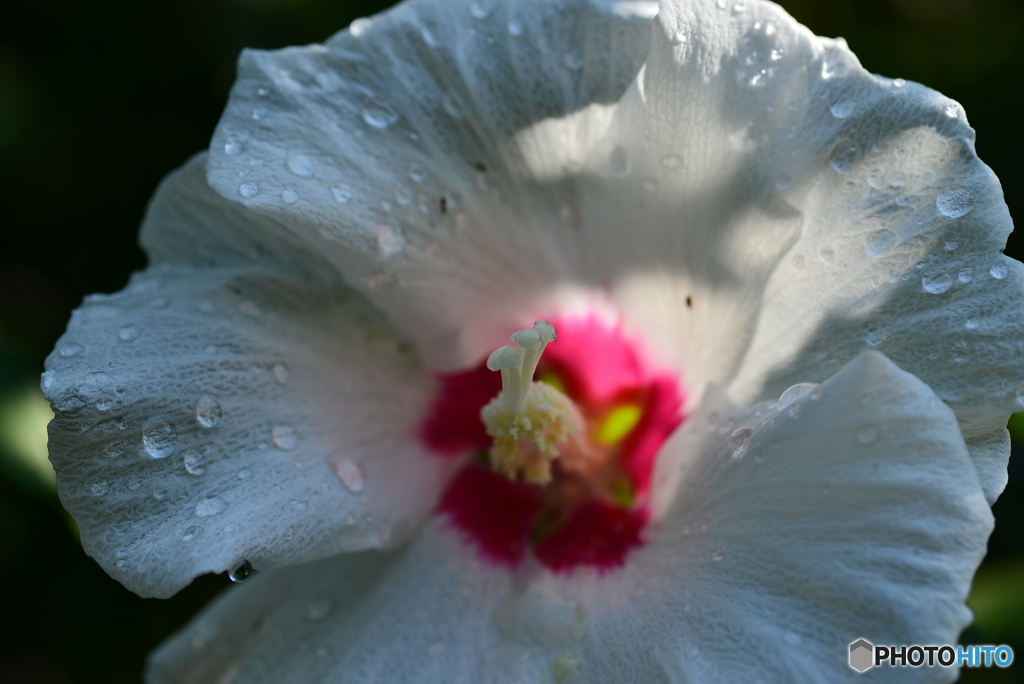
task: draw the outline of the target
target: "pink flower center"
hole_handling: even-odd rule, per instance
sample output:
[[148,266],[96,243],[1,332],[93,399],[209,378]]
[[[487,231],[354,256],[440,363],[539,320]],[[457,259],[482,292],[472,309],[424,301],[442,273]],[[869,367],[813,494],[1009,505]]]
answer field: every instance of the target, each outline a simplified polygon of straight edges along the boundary
[[681,389],[676,375],[651,369],[639,346],[620,330],[594,318],[552,321],[559,337],[545,349],[533,379],[556,388],[574,404],[583,423],[578,436],[561,447],[562,455],[550,461],[550,472],[543,484],[517,480],[492,465],[494,442],[481,418],[481,410],[502,391],[502,377],[482,364],[465,372],[439,376],[440,391],[420,429],[421,438],[432,452],[442,457],[473,456],[449,484],[437,508],[488,561],[510,566],[518,565],[529,552],[551,570],[564,573],[582,565],[605,571],[622,566],[627,554],[644,543],[644,531],[650,516],[648,497],[652,473],[659,448],[683,420]]

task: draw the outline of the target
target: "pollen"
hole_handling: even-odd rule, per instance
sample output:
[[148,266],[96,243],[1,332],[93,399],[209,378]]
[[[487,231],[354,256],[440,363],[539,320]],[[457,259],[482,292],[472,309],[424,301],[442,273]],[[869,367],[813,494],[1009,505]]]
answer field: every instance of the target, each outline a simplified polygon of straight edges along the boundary
[[503,390],[481,410],[481,418],[493,442],[489,455],[493,467],[511,479],[521,478],[528,483],[544,485],[552,481],[552,461],[565,456],[575,461],[585,449],[583,437],[584,422],[579,410],[570,398],[551,384],[532,380],[539,360],[547,344],[556,339],[555,329],[545,321],[537,321],[533,327],[512,333],[511,339],[517,346],[504,346],[492,353],[487,362],[488,369],[501,372]]

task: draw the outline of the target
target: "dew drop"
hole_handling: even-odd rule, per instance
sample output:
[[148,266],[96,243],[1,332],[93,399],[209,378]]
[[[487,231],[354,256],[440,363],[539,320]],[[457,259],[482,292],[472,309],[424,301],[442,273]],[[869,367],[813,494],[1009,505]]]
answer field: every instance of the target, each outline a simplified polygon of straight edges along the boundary
[[610,164],[612,173],[616,176],[623,177],[629,173],[629,162],[628,153],[625,147],[621,146],[615,146],[611,152],[610,157]]
[[316,621],[324,619],[332,613],[336,605],[334,599],[327,597],[319,597],[311,600],[307,606],[306,614],[309,619]]
[[892,85],[897,88],[903,88],[906,84],[906,80],[902,78],[897,78],[893,80]]
[[685,29],[681,28],[676,30],[673,39],[676,44],[681,44],[686,42],[688,38]]
[[361,17],[352,21],[349,27],[349,31],[352,36],[357,38],[365,35],[372,25],[372,19],[365,17]]
[[223,147],[225,155],[233,156],[242,153],[245,149],[244,143],[240,140],[230,135],[225,142]]
[[819,252],[819,257],[823,263],[830,265],[833,264],[835,257],[835,253],[833,249],[828,247],[824,247]]
[[292,426],[284,424],[274,425],[271,431],[270,441],[279,448],[286,451],[294,450],[298,445],[299,438],[297,433]]
[[388,224],[382,224],[377,225],[377,234],[376,238],[381,256],[386,259],[392,257],[401,252],[405,244],[405,240],[400,231]]
[[363,104],[361,112],[363,119],[366,123],[374,128],[383,130],[388,128],[399,120],[400,116],[388,101],[377,97],[372,97]]
[[442,107],[448,115],[454,118],[461,118],[463,114],[460,104],[455,97],[450,93],[445,93],[442,98]]
[[218,424],[222,417],[222,410],[220,405],[214,397],[204,396],[197,403],[195,411],[197,421],[203,428],[211,428]]
[[874,258],[879,258],[890,254],[895,247],[898,237],[895,231],[888,229],[880,229],[871,236],[871,240],[865,248],[868,254]]
[[118,338],[125,342],[133,341],[140,336],[140,329],[134,325],[128,325],[121,328],[118,333]]
[[796,646],[800,644],[802,640],[800,636],[794,632],[790,630],[785,630],[783,634],[783,639],[785,643],[791,646]]
[[893,321],[887,317],[879,317],[865,322],[861,327],[861,337],[869,346],[877,346],[891,335],[893,328]]
[[360,465],[348,458],[335,457],[333,464],[333,468],[334,472],[345,488],[354,493],[361,492],[365,485],[365,475]]
[[286,158],[285,164],[287,169],[296,175],[303,178],[309,178],[313,176],[313,163],[310,157],[303,154],[289,153]]
[[989,273],[992,278],[999,280],[1003,279],[1007,276],[1008,272],[1007,266],[1001,263],[997,263],[990,268]]
[[856,108],[856,101],[847,99],[836,103],[830,108],[831,115],[836,118],[841,119],[846,118],[854,112]]
[[129,561],[125,559],[121,559],[116,562],[116,567],[120,570],[124,571],[129,569],[131,565]]
[[286,188],[281,191],[281,197],[282,201],[289,205],[295,203],[298,199],[298,194],[296,191]]
[[230,570],[228,574],[229,579],[233,582],[242,582],[249,578],[253,571],[252,565],[247,559],[243,559],[240,563]]
[[965,322],[965,328],[972,331],[978,329],[980,323],[976,319],[968,318]]
[[340,203],[346,203],[352,199],[353,195],[352,189],[346,183],[335,183],[331,185],[331,192],[335,200]]
[[257,183],[250,181],[239,185],[238,190],[239,194],[244,198],[251,198],[255,196],[259,193],[259,187]]
[[681,166],[683,162],[682,157],[676,154],[670,154],[661,158],[661,165],[666,168],[677,168]]
[[965,215],[973,209],[974,201],[973,195],[968,188],[961,186],[954,186],[945,190],[937,196],[935,202],[937,208],[941,214],[951,218],[957,218]]
[[176,445],[176,435],[171,425],[164,420],[156,420],[148,423],[144,429],[142,440],[144,449],[149,456],[155,459],[162,459],[174,452]]
[[740,458],[746,453],[753,431],[752,427],[747,426],[739,428],[732,432],[728,440],[728,444],[732,458]]
[[277,363],[272,368],[272,373],[276,381],[281,385],[285,385],[289,379],[289,371],[286,365],[282,363]]
[[854,167],[856,159],[857,151],[857,147],[847,144],[840,144],[833,149],[829,159],[831,167],[838,173],[844,175],[851,173]]
[[712,551],[711,556],[711,560],[716,562],[723,560],[726,556],[726,547],[724,543],[715,546]]
[[511,20],[508,22],[507,29],[510,36],[517,37],[523,35],[523,26],[520,21],[515,20]]
[[857,430],[856,435],[857,440],[862,444],[868,444],[872,443],[877,439],[879,431],[877,427],[868,425],[870,426],[864,426]]
[[563,54],[563,63],[569,70],[574,71],[580,70],[584,65],[585,61],[583,55],[577,51],[571,51]]
[[481,0],[474,0],[469,3],[469,11],[472,17],[476,19],[484,19],[489,15],[492,9],[491,1]]
[[944,245],[945,251],[955,251],[959,246],[957,240],[947,240]]
[[251,112],[251,118],[254,120],[261,120],[266,114],[266,109],[263,107],[255,107]]
[[425,178],[426,172],[423,166],[417,163],[411,163],[408,174],[410,179],[417,183],[422,182]]
[[953,280],[951,275],[945,272],[932,275],[927,275],[922,278],[922,286],[925,291],[931,294],[942,294],[946,292],[950,289]]
[[953,119],[957,119],[959,116],[960,109],[958,105],[954,103],[950,103],[944,107],[944,113],[948,118]]
[[237,474],[238,480],[246,480],[251,479],[252,475],[250,470],[246,469],[241,469]]
[[190,526],[185,529],[182,535],[182,541],[188,542],[194,539],[199,536],[203,532],[203,528],[199,526]]
[[220,514],[227,506],[223,499],[215,496],[202,498],[197,504],[194,512],[197,517],[210,517]]
[[884,175],[881,169],[876,168],[871,170],[866,179],[866,181],[870,187],[877,189],[881,188],[884,184]]
[[778,410],[783,410],[799,401],[806,399],[812,400],[816,400],[821,397],[822,392],[820,384],[816,383],[805,382],[793,385],[783,392],[778,401]]
[[190,474],[198,476],[203,474],[206,469],[205,461],[202,455],[197,452],[190,452],[184,456],[183,461],[186,471]]

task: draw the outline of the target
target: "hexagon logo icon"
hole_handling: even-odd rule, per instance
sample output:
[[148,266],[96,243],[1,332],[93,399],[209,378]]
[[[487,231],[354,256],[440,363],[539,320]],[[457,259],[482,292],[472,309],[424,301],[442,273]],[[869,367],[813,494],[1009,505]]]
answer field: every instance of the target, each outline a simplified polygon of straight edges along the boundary
[[849,645],[849,666],[859,672],[862,673],[873,666],[873,662],[874,646],[869,642],[863,639],[859,639]]

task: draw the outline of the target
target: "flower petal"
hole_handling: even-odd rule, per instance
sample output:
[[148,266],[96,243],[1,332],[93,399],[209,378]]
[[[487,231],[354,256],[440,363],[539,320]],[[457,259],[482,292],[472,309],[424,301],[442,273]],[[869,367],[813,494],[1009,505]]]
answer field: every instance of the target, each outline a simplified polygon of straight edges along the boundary
[[203,572],[222,572],[247,558],[256,568],[303,562],[348,550],[394,544],[405,538],[436,501],[450,465],[425,453],[415,433],[434,384],[376,315],[339,281],[332,268],[280,226],[221,199],[206,186],[203,159],[199,156],[165,182],[151,205],[142,236],[156,262],[120,293],[88,297],[48,360],[42,386],[55,411],[49,445],[62,501],[80,527],[84,549],[125,586],[145,596],[169,596]]
[[[626,682],[832,681],[854,672],[846,665],[848,643],[862,637],[879,644],[953,643],[970,616],[963,602],[993,522],[951,413],[928,387],[875,352],[859,357],[824,387],[820,398],[802,401],[798,419],[763,406],[730,417],[756,425],[745,456],[733,458],[721,432],[687,427],[677,449],[687,467],[673,504],[647,547],[633,553],[622,571],[604,574],[581,572],[566,578],[530,566],[516,574],[483,561],[441,520],[435,519],[406,551],[388,554],[362,553],[268,573],[226,594],[152,655],[148,682],[347,680],[367,682],[514,681]],[[875,672],[888,681],[950,681],[956,670],[894,668]],[[686,425],[708,424],[706,411]]]
[[[240,59],[238,81],[212,143],[209,182],[222,195],[281,221],[319,247],[402,331],[418,343],[431,366],[448,370],[471,366],[493,349],[519,319],[529,323],[558,286],[589,276],[566,187],[539,182],[516,133],[538,123],[571,114],[592,123],[594,135],[601,133],[603,105],[615,102],[636,75],[647,52],[653,3],[589,1],[495,3],[491,0],[430,0],[403,4],[334,36],[324,45],[270,52],[246,51]],[[565,142],[585,152],[590,145],[585,130]]]

